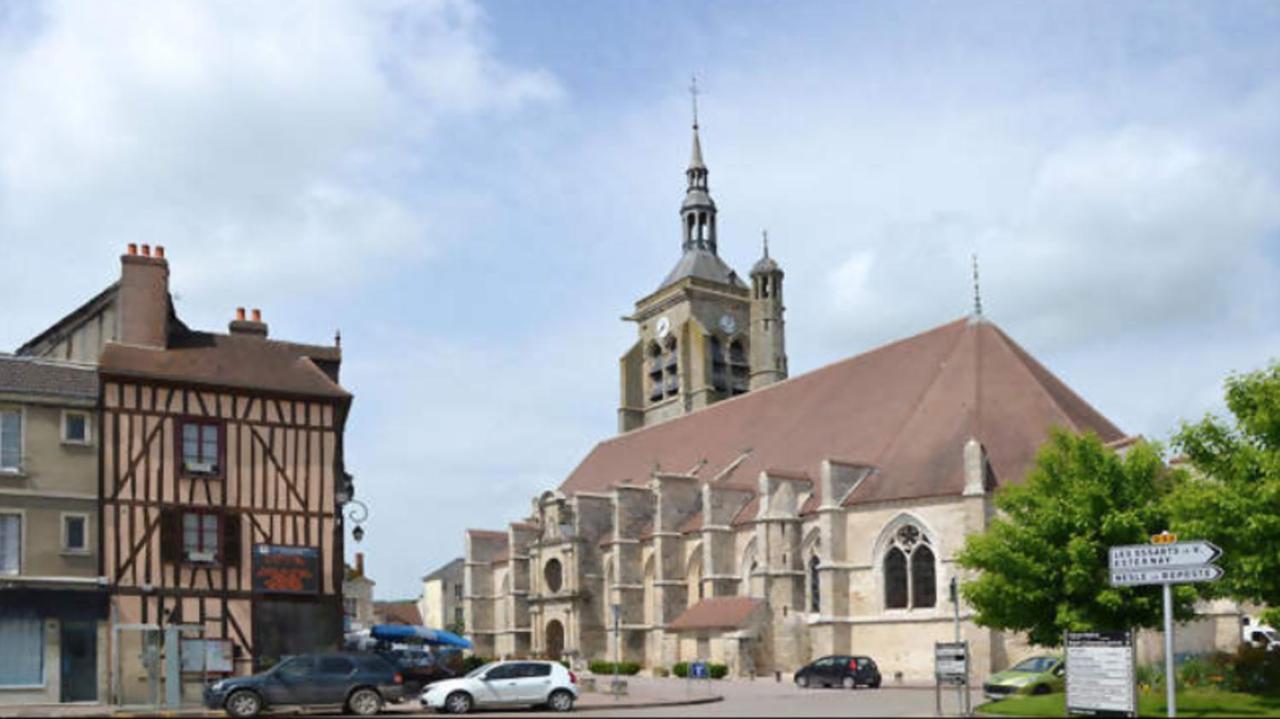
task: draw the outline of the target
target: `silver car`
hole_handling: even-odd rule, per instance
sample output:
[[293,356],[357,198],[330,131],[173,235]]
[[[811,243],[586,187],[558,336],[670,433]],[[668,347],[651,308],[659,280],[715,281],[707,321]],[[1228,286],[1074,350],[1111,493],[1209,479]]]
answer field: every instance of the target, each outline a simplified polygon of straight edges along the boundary
[[431,684],[423,692],[420,699],[422,707],[449,713],[462,714],[478,707],[491,707],[521,705],[547,707],[555,711],[570,711],[579,695],[576,675],[561,664],[547,661],[507,661],[489,663],[474,670],[462,678],[445,680]]

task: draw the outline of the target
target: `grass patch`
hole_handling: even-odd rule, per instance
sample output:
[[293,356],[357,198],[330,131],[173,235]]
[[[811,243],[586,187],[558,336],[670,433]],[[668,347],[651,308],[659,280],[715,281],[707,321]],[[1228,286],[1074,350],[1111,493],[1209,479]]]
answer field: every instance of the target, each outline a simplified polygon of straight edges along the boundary
[[[1178,691],[1177,706],[1179,716],[1192,717],[1211,717],[1220,716],[1243,717],[1280,717],[1280,696],[1264,696],[1208,689],[1194,689]],[[1019,697],[985,703],[975,708],[977,712],[984,715],[1035,717],[1061,717],[1065,715],[1065,694],[1059,693],[1046,695]],[[1151,692],[1139,696],[1139,716],[1163,717],[1167,715],[1164,694]]]

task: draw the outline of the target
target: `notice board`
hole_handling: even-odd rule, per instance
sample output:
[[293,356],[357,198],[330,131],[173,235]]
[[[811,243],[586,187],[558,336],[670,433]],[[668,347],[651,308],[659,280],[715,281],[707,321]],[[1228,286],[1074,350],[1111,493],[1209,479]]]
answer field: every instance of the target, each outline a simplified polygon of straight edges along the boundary
[[1100,632],[1066,632],[1066,705],[1068,714],[1091,716],[1136,716],[1137,703],[1134,650],[1132,631],[1104,631]]

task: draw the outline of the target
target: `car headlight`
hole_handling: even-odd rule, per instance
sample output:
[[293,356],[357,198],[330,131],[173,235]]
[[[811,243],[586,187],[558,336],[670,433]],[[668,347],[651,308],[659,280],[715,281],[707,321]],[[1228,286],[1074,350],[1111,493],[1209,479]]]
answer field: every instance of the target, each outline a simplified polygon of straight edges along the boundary
[[222,690],[226,684],[226,680],[219,680],[212,685],[211,690],[216,692]]

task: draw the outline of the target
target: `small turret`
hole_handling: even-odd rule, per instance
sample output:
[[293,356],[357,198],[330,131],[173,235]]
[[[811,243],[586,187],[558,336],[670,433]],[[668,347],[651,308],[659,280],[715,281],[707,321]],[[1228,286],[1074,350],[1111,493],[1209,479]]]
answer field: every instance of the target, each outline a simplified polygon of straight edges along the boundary
[[750,389],[754,390],[784,379],[788,376],[783,317],[784,311],[782,292],[784,274],[779,264],[769,256],[767,230],[763,235],[763,256],[751,269],[750,340]]

